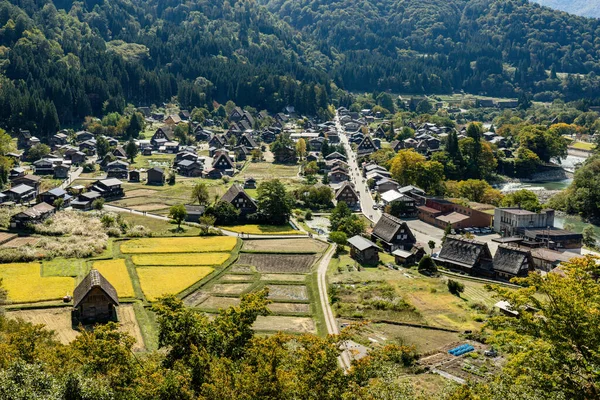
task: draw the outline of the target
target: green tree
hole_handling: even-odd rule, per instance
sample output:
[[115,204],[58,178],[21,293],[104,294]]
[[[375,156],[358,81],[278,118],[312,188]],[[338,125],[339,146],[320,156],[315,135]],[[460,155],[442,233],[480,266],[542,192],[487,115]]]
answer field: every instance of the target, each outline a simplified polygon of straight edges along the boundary
[[144,128],[144,116],[140,113],[136,112],[130,116],[129,123],[127,127],[126,132],[127,137],[132,138],[138,138],[140,133]]
[[138,146],[135,143],[132,138],[131,140],[129,140],[125,148],[125,153],[126,151],[127,156],[131,163],[134,163],[134,161],[139,152]]
[[427,100],[421,100],[417,105],[415,111],[419,114],[429,114],[433,111],[433,107],[429,101]]
[[96,198],[92,203],[92,209],[97,210],[102,210],[104,206],[105,200],[102,198]]
[[334,232],[330,232],[329,236],[329,240],[334,243],[338,246],[336,250],[337,254],[338,253],[344,250],[344,246],[348,244],[347,243],[348,238],[345,232],[335,231]]
[[286,191],[285,186],[277,179],[264,181],[259,184],[257,191],[258,213],[269,223],[277,225],[282,225],[287,223],[291,214],[293,202],[290,196]]
[[181,223],[184,221],[187,216],[187,211],[184,205],[180,204],[181,205],[174,205],[170,207],[169,212],[169,217],[174,220],[174,221],[178,226],[178,231],[181,230]]
[[307,175],[314,175],[318,173],[319,172],[319,168],[315,160],[310,162],[305,165],[304,169],[304,173]]
[[419,272],[427,274],[433,274],[437,272],[437,267],[433,259],[429,255],[425,255],[421,259],[418,264],[418,268]]
[[461,293],[463,293],[465,288],[464,289],[464,285],[460,282],[450,279],[447,282],[447,286],[450,293],[459,297],[460,297]]
[[212,215],[202,215],[199,219],[200,227],[201,225],[201,230],[204,235],[208,234],[211,226],[214,226],[216,222],[216,217]]
[[435,248],[436,244],[437,243],[433,240],[429,240],[428,242],[428,246],[430,249],[432,253]]
[[583,235],[583,244],[588,247],[592,248],[596,248],[597,244],[597,240],[594,227],[590,225],[589,225],[584,228],[582,233]]
[[50,154],[50,147],[45,144],[40,144],[33,145],[27,152],[27,159],[32,162],[41,159],[49,154]]
[[301,138],[298,141],[296,144],[296,152],[301,160],[302,160],[306,153],[306,150],[307,148],[305,140]]
[[210,200],[210,196],[208,190],[208,188],[206,184],[202,182],[198,182],[192,187],[191,200],[195,203],[197,201],[199,205],[207,205]]
[[539,212],[542,207],[535,193],[530,190],[522,189],[508,194],[503,198],[501,202],[501,206],[506,207],[519,207],[526,210],[534,212]]
[[96,140],[96,145],[97,153],[99,158],[102,158],[111,151],[111,147],[107,139],[103,136],[99,136]]
[[213,205],[208,207],[206,211],[205,210],[205,215],[211,215],[215,217],[218,225],[231,225],[237,223],[240,213],[238,209],[230,203],[225,201],[218,201]]
[[64,199],[62,198],[58,198],[56,199],[55,199],[52,205],[58,210],[59,210],[63,207],[64,203]]

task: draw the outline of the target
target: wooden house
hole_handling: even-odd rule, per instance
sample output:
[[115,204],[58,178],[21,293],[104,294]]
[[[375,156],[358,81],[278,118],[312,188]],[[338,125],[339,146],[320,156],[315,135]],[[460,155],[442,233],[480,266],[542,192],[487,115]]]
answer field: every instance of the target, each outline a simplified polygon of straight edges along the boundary
[[168,142],[173,141],[175,137],[174,134],[174,130],[170,126],[166,126],[157,129],[153,135],[150,141],[151,145],[155,148],[158,148]]
[[410,250],[416,242],[416,238],[406,223],[395,217],[384,212],[381,217],[373,229],[370,239],[376,242],[380,241],[385,251],[392,253],[395,249]]
[[244,189],[256,189],[256,179],[252,178],[254,177],[248,177],[244,182]]
[[87,141],[92,140],[95,138],[94,134],[88,131],[79,131],[75,133],[75,139],[77,143],[79,143]]
[[245,192],[241,185],[234,183],[229,189],[223,196],[220,201],[225,201],[231,204],[237,208],[242,216],[256,213],[258,209],[256,202]]
[[184,176],[193,177],[197,177],[202,176],[204,169],[204,165],[196,160],[183,160],[176,164],[178,173]]
[[122,187],[122,183],[119,179],[113,178],[97,180],[92,186],[91,190],[95,191],[101,194],[102,197],[106,199],[120,197],[122,197],[124,194]]
[[353,186],[349,181],[345,181],[337,190],[335,194],[335,200],[338,202],[342,201],[346,203],[350,208],[356,209],[360,209],[360,200],[358,195]]
[[359,157],[369,155],[377,151],[377,147],[373,141],[370,136],[365,136],[363,140],[358,144],[357,149],[357,153]]
[[398,249],[394,250],[392,254],[395,260],[395,264],[399,265],[408,266],[414,265],[418,264],[421,259],[426,255],[426,253],[423,247],[416,244],[410,251]]
[[244,146],[249,149],[254,149],[259,147],[258,143],[254,140],[250,134],[246,133],[242,135],[238,141],[237,145],[240,146]]
[[136,169],[129,171],[129,181],[132,182],[140,182],[140,171]]
[[180,123],[181,121],[181,117],[177,114],[172,114],[165,118],[164,123],[166,123],[168,125],[176,125]]
[[329,161],[332,160],[340,160],[346,162],[347,160],[346,156],[345,156],[338,152],[334,152],[332,153],[331,153],[326,156],[325,155],[325,160]]
[[493,266],[496,278],[508,280],[514,277],[522,277],[527,276],[529,272],[534,270],[534,263],[531,251],[511,246],[503,245],[499,245],[493,259]]
[[147,171],[147,183],[153,185],[163,185],[165,181],[165,174],[163,169],[157,167],[153,167]]
[[213,162],[212,167],[219,170],[224,171],[229,170],[233,171],[235,168],[233,162],[229,156],[224,152],[216,156]]
[[54,202],[58,199],[62,199],[64,202],[63,207],[68,206],[71,199],[72,198],[64,189],[57,187],[42,193],[38,196],[40,201],[54,206]]
[[14,229],[20,229],[25,227],[30,224],[38,223],[42,222],[49,217],[55,212],[55,208],[49,204],[42,202],[19,213],[12,216],[10,220],[10,227]]
[[85,323],[89,323],[106,322],[112,320],[116,320],[117,316],[116,309],[119,305],[118,295],[116,290],[96,269],[92,269],[89,274],[85,277],[75,289],[73,295],[73,315],[78,322]]
[[487,243],[452,235],[447,235],[439,255],[435,260],[437,264],[445,267],[448,269],[468,273],[468,275],[494,277],[493,266],[493,260],[489,249]]
[[336,167],[328,174],[328,178],[331,183],[338,183],[350,180],[350,176],[347,171],[340,167]]
[[369,240],[359,235],[357,235],[347,240],[350,248],[350,255],[353,259],[362,264],[378,264],[379,260],[379,252],[380,248],[376,244]]
[[69,176],[70,169],[71,169],[69,164],[61,164],[63,163],[54,166],[54,173],[53,175],[55,179],[67,179]]
[[18,184],[8,189],[3,192],[5,201],[11,201],[19,203],[28,202],[35,199],[37,192],[35,188],[31,186],[24,184]]
[[190,205],[186,204],[184,206],[186,210],[187,214],[185,219],[187,222],[198,223],[201,216],[204,214],[205,210],[205,206],[201,205]]

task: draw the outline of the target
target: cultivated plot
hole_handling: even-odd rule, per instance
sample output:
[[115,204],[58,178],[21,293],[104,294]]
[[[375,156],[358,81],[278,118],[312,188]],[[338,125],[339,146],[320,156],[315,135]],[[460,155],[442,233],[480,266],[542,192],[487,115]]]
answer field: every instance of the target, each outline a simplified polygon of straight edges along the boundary
[[258,271],[264,273],[309,273],[316,258],[314,255],[292,254],[267,254],[241,253],[238,260],[237,264],[244,265],[250,265],[255,266]]
[[8,294],[8,300],[15,303],[22,303],[61,299],[67,294],[72,294],[74,289],[75,280],[70,277],[42,277],[40,263],[27,263],[0,264],[0,277],[3,281],[3,285]]
[[132,258],[133,263],[137,265],[152,266],[210,266],[219,265],[226,261],[229,257],[229,253],[196,253],[186,254],[175,253],[171,254],[149,254],[133,255]]
[[272,303],[268,305],[270,311],[277,314],[284,313],[303,313],[307,314],[310,312],[310,308],[309,304],[295,303]]
[[306,287],[301,285],[268,285],[269,293],[269,299],[276,300],[283,300],[308,301],[308,292]]
[[232,297],[228,297],[210,296],[201,303],[196,306],[203,309],[217,310],[221,309],[225,309],[229,307],[234,307],[240,305],[240,298]]
[[293,333],[316,333],[314,321],[309,317],[276,316],[259,316],[253,326],[254,329],[260,331],[279,331]]
[[136,268],[142,290],[147,300],[154,301],[160,297],[167,294],[177,294],[184,290],[205,277],[215,270],[210,267],[140,267]]
[[253,285],[250,283],[220,283],[213,285],[210,289],[211,293],[227,295],[239,295],[241,294]]
[[306,275],[300,274],[263,274],[260,279],[263,281],[268,281],[289,282],[304,282],[306,279]]
[[290,238],[288,239],[272,239],[250,240],[244,240],[242,250],[254,251],[271,252],[322,252],[326,250],[328,246],[327,244],[317,240],[306,238]]
[[135,292],[124,259],[115,259],[113,260],[104,260],[93,262],[93,268],[97,269],[113,286],[117,292],[119,298],[135,297]]
[[150,238],[130,240],[121,244],[121,252],[128,254],[159,253],[189,253],[212,252],[224,252],[233,250],[237,241],[236,237],[220,237],[188,237],[166,238]]

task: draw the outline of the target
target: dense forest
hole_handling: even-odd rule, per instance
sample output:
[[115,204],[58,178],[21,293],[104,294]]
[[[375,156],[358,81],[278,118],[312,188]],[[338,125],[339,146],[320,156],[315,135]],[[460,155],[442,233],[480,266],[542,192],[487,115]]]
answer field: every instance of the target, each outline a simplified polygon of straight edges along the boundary
[[460,90],[497,96],[519,96],[529,92],[536,100],[595,98],[600,88],[600,21],[573,16],[521,0],[378,0],[374,1],[274,0],[150,0],[73,2],[69,0],[0,0],[0,125],[13,131],[23,127],[44,138],[61,126],[77,125],[85,116],[122,112],[128,102],[137,105],[160,104],[176,96],[183,107],[211,107],[231,99],[239,105],[277,111],[289,103],[302,113],[325,115],[326,106],[339,96],[339,89],[355,91],[391,91],[399,93],[447,93]]

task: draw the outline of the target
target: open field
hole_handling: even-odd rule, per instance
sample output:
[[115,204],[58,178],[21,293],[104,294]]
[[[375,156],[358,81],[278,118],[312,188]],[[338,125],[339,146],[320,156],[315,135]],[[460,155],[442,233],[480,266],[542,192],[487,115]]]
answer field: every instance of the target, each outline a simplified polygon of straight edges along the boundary
[[316,258],[314,255],[280,254],[267,254],[245,253],[241,253],[238,260],[237,264],[244,265],[250,265],[256,267],[259,272],[266,273],[309,273]]
[[272,303],[268,305],[270,311],[277,314],[282,313],[310,313],[310,308],[309,304],[295,303]]
[[[346,261],[333,260],[330,266],[330,280],[340,291],[340,302],[336,305],[339,315],[368,319],[382,319],[435,326],[449,329],[464,330],[480,328],[488,310],[496,302],[491,293],[486,290],[483,283],[466,279],[454,278],[465,285],[465,291],[460,298],[449,293],[446,285],[447,277],[426,277],[413,270],[394,271],[382,268],[366,268],[357,272],[350,263],[351,272],[347,272]],[[344,272],[331,274],[334,271],[338,271],[340,266]],[[385,300],[385,304],[377,302],[381,299]],[[366,286],[362,282],[370,282]]]
[[279,331],[293,333],[316,333],[316,330],[314,322],[311,318],[307,317],[275,316],[259,316],[253,326],[254,330],[265,331]]
[[461,340],[458,333],[413,327],[381,323],[371,323],[364,328],[358,335],[362,340],[358,341],[368,346],[379,345],[384,346],[392,343],[410,346],[414,346],[416,350],[419,354],[429,353],[449,344]]
[[97,269],[114,287],[117,292],[119,298],[130,298],[135,297],[135,292],[124,259],[115,259],[113,260],[105,260],[95,261],[93,264],[93,268]]
[[275,252],[279,251],[284,252],[323,252],[328,248],[327,244],[317,240],[306,238],[292,238],[288,239],[271,239],[249,240],[244,240],[242,250],[253,251]]
[[234,248],[237,241],[236,237],[210,237],[206,238],[200,237],[182,237],[178,238],[155,238],[135,239],[121,243],[121,252],[128,254],[151,253],[190,253],[211,252],[230,251]]
[[153,236],[178,236],[182,235],[191,236],[197,236],[200,229],[197,227],[182,225],[182,230],[177,232],[177,225],[172,222],[132,213],[126,212],[122,212],[120,213],[125,221],[131,225],[140,225],[146,227],[150,232],[151,230]]
[[577,141],[572,143],[568,146],[575,148],[575,149],[591,151],[595,149],[596,145],[592,143],[590,143]]
[[15,303],[35,302],[49,300],[56,300],[60,299],[67,294],[72,294],[74,289],[75,280],[70,277],[41,277],[41,266],[38,262],[27,263],[0,264],[0,278],[2,278],[4,287],[8,293],[8,300]]
[[133,263],[137,265],[154,266],[210,266],[219,265],[226,261],[229,257],[229,253],[195,253],[191,254],[151,254],[133,255],[132,258]]
[[245,275],[231,274],[221,275],[220,281],[227,282],[244,282],[253,281],[254,279],[254,275],[244,274]]
[[41,239],[40,237],[28,236],[24,237],[17,237],[2,244],[2,247],[7,248],[18,248],[26,245],[35,246]]
[[273,300],[296,301],[308,301],[308,292],[306,286],[296,285],[279,285],[271,284],[268,285],[269,293],[269,299]]
[[142,290],[147,300],[154,301],[163,295],[168,294],[176,294],[180,292],[207,276],[214,271],[213,268],[207,267],[140,267],[136,268]]
[[242,173],[244,177],[252,177],[256,179],[298,179],[299,165],[287,165],[264,162],[254,163],[250,162]]
[[227,226],[218,227],[226,230],[241,233],[247,234],[258,235],[271,235],[275,234],[280,235],[293,235],[302,234],[302,232],[295,230],[289,225],[276,226],[274,225],[264,225],[249,224],[245,225]]
[[[48,330],[54,331],[57,340],[64,344],[67,344],[76,339],[80,333],[72,327],[71,314],[71,308],[68,307],[47,309],[27,310],[7,312],[7,317],[16,319],[19,318],[27,322],[35,324],[44,324]],[[120,331],[130,334],[135,340],[133,351],[140,351],[144,349],[144,343],[134,310],[132,305],[121,305],[117,309]]]
[[256,272],[255,268],[250,266],[244,265],[237,265],[237,264],[232,266],[229,270],[229,272],[243,274],[251,274],[255,272]]
[[83,277],[87,273],[87,269],[84,260],[80,259],[75,259],[55,258],[51,260],[43,260],[42,263],[41,273],[43,277],[50,276]]
[[249,289],[252,284],[250,283],[219,283],[214,285],[210,288],[210,292],[212,293],[226,295],[239,295],[248,289]]
[[263,274],[260,279],[263,281],[272,281],[293,282],[304,282],[306,279],[306,275],[298,274]]
[[12,240],[18,237],[18,235],[13,233],[4,232],[0,232],[0,244],[3,244]]
[[214,310],[222,309],[234,306],[238,306],[240,302],[240,298],[232,297],[226,297],[210,296],[204,301],[196,306],[203,309],[207,309]]
[[140,154],[134,159],[134,163],[130,165],[133,168],[143,168],[148,169],[154,167],[169,167],[172,163],[175,157],[175,154],[154,154],[150,156],[145,156]]

